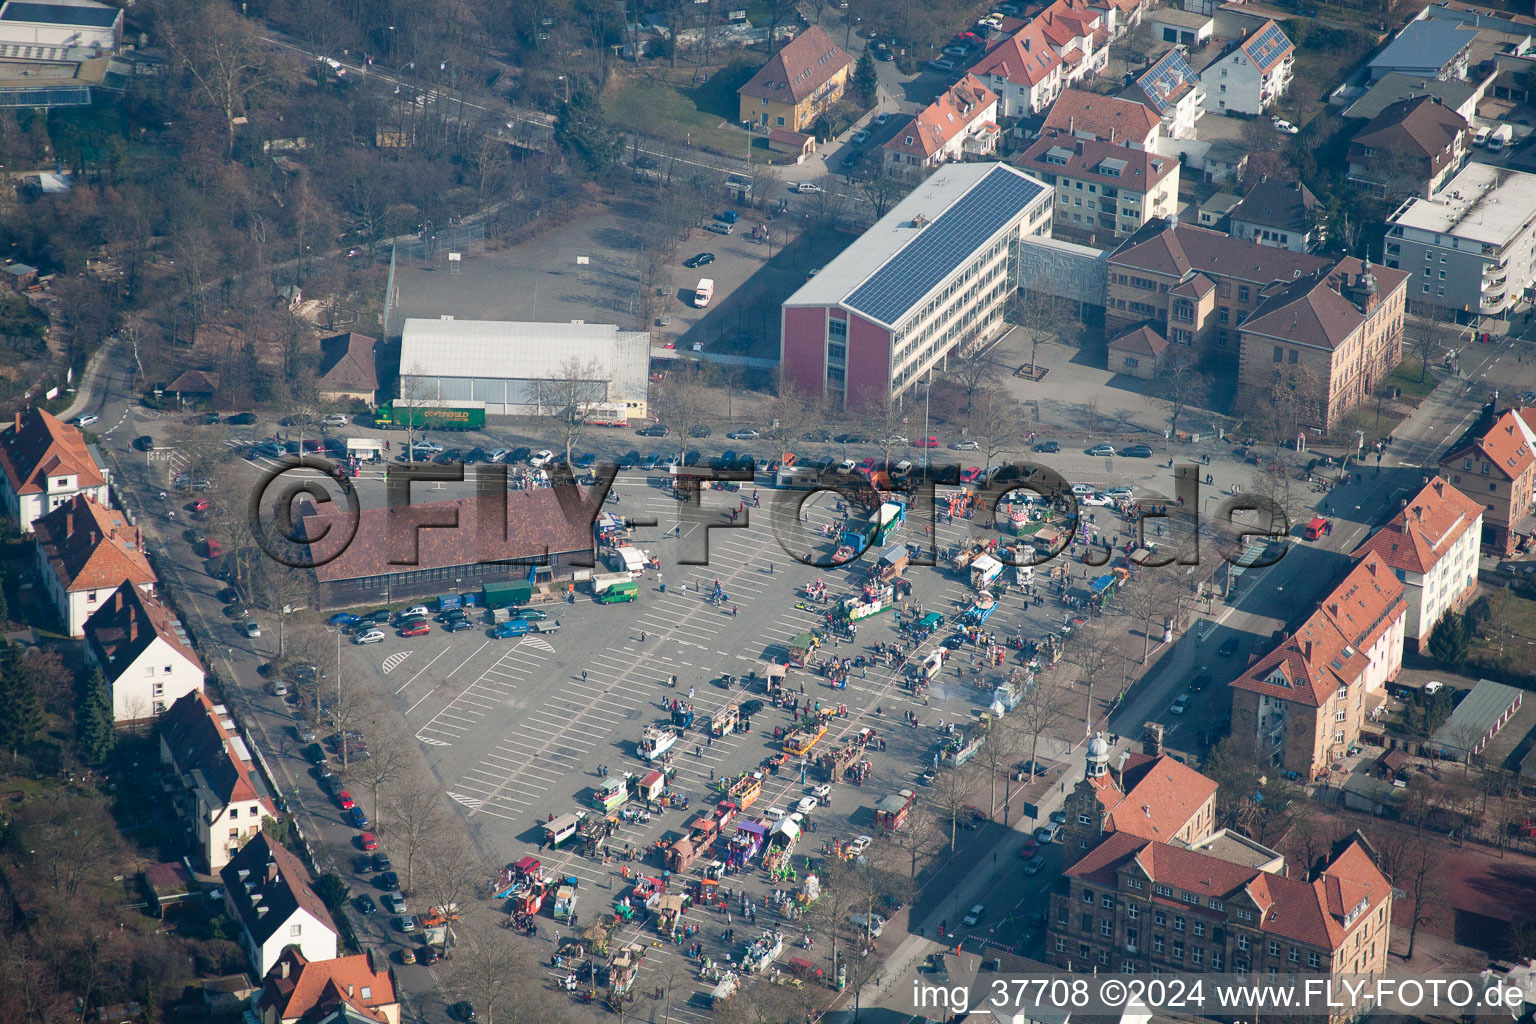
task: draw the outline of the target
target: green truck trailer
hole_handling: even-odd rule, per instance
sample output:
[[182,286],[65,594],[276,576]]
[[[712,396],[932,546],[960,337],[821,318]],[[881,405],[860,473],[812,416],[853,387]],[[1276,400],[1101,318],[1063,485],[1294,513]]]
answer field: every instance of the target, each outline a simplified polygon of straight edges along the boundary
[[481,430],[485,424],[485,409],[475,407],[437,407],[395,408],[391,403],[380,407],[375,413],[374,422],[376,427],[387,429],[403,429],[408,426],[452,431]]
[[532,595],[532,585],[526,582],[509,582],[501,583],[485,584],[482,589],[482,605],[492,611],[499,609],[528,603]]

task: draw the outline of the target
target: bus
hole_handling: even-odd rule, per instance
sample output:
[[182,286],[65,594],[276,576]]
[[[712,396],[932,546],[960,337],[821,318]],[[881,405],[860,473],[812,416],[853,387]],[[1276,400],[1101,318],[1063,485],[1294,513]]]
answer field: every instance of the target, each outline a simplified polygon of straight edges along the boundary
[[483,407],[419,407],[395,410],[392,404],[386,404],[379,407],[374,416],[374,426],[385,429],[403,429],[409,426],[453,431],[474,430],[482,429],[485,424],[485,411]]
[[700,280],[697,286],[694,298],[694,304],[696,308],[706,308],[713,297],[714,283],[712,279],[705,278]]

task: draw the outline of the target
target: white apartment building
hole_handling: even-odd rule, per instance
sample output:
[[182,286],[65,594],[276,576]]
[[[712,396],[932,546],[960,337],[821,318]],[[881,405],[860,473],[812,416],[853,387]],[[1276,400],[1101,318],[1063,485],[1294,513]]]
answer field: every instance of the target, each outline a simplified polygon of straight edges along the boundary
[[84,624],[86,663],[100,668],[110,690],[115,722],[126,723],[156,718],[183,696],[203,690],[205,671],[181,623],[152,595],[125,581]]
[[1204,108],[1207,113],[1230,113],[1258,115],[1278,101],[1289,87],[1295,48],[1276,22],[1270,19],[1200,73],[1200,79],[1204,87]]
[[1483,506],[1436,476],[1390,522],[1365,540],[1353,553],[1357,559],[1372,551],[1386,563],[1403,585],[1407,607],[1403,638],[1417,650],[1422,649],[1437,622],[1449,611],[1459,611],[1470,599],[1476,587],[1478,554],[1482,531]]
[[1407,301],[1450,310],[1461,323],[1481,316],[1506,317],[1514,304],[1531,293],[1536,280],[1536,175],[1472,161],[1430,198],[1410,198],[1389,218],[1384,263],[1411,273]]
[[257,977],[264,977],[292,945],[310,962],[333,960],[338,956],[338,931],[333,919],[313,888],[310,873],[293,853],[263,834],[257,834],[220,872],[224,885],[226,910],[241,928],[240,943],[247,954]]
[[203,867],[211,873],[221,870],[245,846],[260,835],[264,821],[277,816],[274,803],[253,766],[253,756],[225,706],[213,704],[200,689],[177,700],[162,717],[160,725],[161,762],[173,772],[180,787],[175,793],[176,808],[196,844]]
[[30,533],[37,519],[82,493],[104,505],[109,503],[110,472],[97,462],[79,429],[40,409],[32,408],[15,414],[13,424],[0,433],[0,491],[4,497],[7,510],[20,534]]
[[82,637],[85,623],[125,581],[146,592],[153,592],[158,579],[147,560],[139,527],[129,525],[123,512],[100,504],[83,494],[79,495],[33,522],[37,568],[47,595],[60,615],[68,636]]

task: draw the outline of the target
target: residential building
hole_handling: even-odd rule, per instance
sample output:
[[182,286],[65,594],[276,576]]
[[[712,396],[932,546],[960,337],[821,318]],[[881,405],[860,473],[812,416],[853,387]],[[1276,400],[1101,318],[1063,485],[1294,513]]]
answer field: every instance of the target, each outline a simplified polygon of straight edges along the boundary
[[1004,305],[1019,285],[1013,271],[1021,238],[1051,235],[1053,188],[1003,163],[961,163],[942,166],[782,304],[780,357],[785,385],[840,409],[877,409],[905,395],[948,359],[989,341],[1002,329]]
[[1117,9],[1112,6],[1092,7],[1084,0],[1056,0],[1034,16],[1034,22],[1040,25],[1044,34],[1063,61],[1063,78],[1067,85],[1096,77],[1104,72],[1108,65],[1109,41],[1116,25]]
[[1403,586],[1378,555],[1366,554],[1300,627],[1232,682],[1231,738],[1239,755],[1263,767],[1288,772],[1309,782],[1326,772],[1358,742],[1362,725],[1380,699],[1372,700],[1401,670],[1407,607]]
[[1348,177],[1375,195],[1396,198],[1412,195],[1428,196],[1439,190],[1445,181],[1463,167],[1470,152],[1470,125],[1461,115],[1427,94],[1388,105],[1355,136],[1348,149]]
[[1152,327],[1144,325],[1138,327],[1128,328],[1107,344],[1109,371],[1149,380],[1156,377],[1168,347],[1168,341]]
[[1265,298],[1266,289],[1278,282],[1288,283],[1331,266],[1326,258],[1257,244],[1228,236],[1224,233],[1170,221],[1151,221],[1109,255],[1106,297],[1106,329],[1114,333],[1149,320],[1174,348],[1192,349],[1198,359],[1210,353],[1233,361],[1238,357],[1239,326]]
[[109,503],[110,471],[87,445],[79,429],[38,408],[32,408],[16,414],[12,425],[0,433],[0,468],[4,469],[3,490],[6,511],[18,532],[24,535],[31,532],[37,518],[83,494],[102,504]]
[[1400,362],[1407,279],[1403,271],[1372,267],[1347,257],[1327,269],[1266,289],[1265,298],[1241,324],[1238,382],[1238,402],[1273,403],[1279,387],[1294,393],[1301,406],[1303,423],[1330,432],[1343,416],[1360,405]]
[[1467,323],[1482,315],[1507,318],[1515,304],[1531,295],[1536,278],[1536,175],[1472,161],[1432,197],[1409,199],[1389,217],[1384,262],[1412,274],[1409,301],[1452,315],[1457,322]]
[[983,81],[998,97],[998,116],[1008,118],[1030,117],[1049,107],[1062,92],[1064,63],[1044,33],[1044,27],[1032,21],[989,49],[969,70],[969,74]]
[[111,695],[114,719],[118,723],[138,722],[160,716],[178,699],[203,689],[205,670],[181,622],[153,595],[125,580],[84,624],[86,664],[101,669]]
[[1042,127],[1041,136],[1099,141],[1151,152],[1160,131],[1161,124],[1159,115],[1145,105],[1135,100],[1102,95],[1078,89],[1066,89],[1052,106]]
[[574,321],[566,323],[409,318],[404,323],[400,348],[399,395],[406,403],[418,407],[483,408],[487,416],[539,415],[548,411],[540,403],[540,395],[558,391],[570,370],[592,375],[591,381],[602,394],[600,405],[610,419],[645,418],[648,413],[650,337],[646,331],[623,331],[615,325]]
[[1491,424],[1485,416],[1439,460],[1440,471],[1460,492],[1483,503],[1484,507],[1480,546],[1501,558],[1510,556],[1519,544],[1536,534],[1536,517],[1533,513],[1533,502],[1536,498],[1536,408],[1527,407],[1496,412]]
[[317,583],[317,601],[321,608],[345,608],[441,594],[475,592],[487,583],[524,581],[541,583],[570,578],[575,570],[593,566],[592,524],[600,510],[595,493],[573,484],[508,491],[500,484],[481,497],[413,504],[408,507],[363,509],[354,529],[345,508],[332,502],[299,510],[301,536],[317,538],[309,553]]
[[339,1024],[361,1024],[366,1021],[381,1024],[400,1024],[401,1014],[393,973],[388,967],[379,967],[372,952],[311,962],[296,947],[285,948],[264,978],[254,1006],[258,1024],[319,1024],[323,1021]]
[[1247,856],[1238,861],[1119,830],[1067,869],[1051,891],[1044,959],[1064,970],[1127,973],[1229,973],[1262,977],[1282,974],[1380,976],[1386,972],[1392,909],[1392,887],[1375,864],[1362,839],[1351,836],[1317,876],[1285,877],[1282,859],[1248,840],[1240,844]]
[[321,339],[320,343],[322,355],[319,370],[318,394],[322,401],[333,403],[361,403],[373,409],[379,384],[376,362],[376,339],[353,331]]
[[1435,17],[1409,22],[1387,46],[1367,63],[1370,79],[1373,83],[1391,72],[1437,79],[1466,79],[1471,46],[1477,35],[1477,27]]
[[1102,733],[1092,737],[1086,749],[1086,773],[1066,798],[1063,809],[1066,818],[1060,839],[1064,862],[1070,862],[1097,847],[1106,837],[1119,831],[1162,843],[1193,846],[1215,835],[1216,783],[1166,754],[1127,752],[1114,759]]
[[1217,192],[1199,206],[1197,213],[1197,222],[1199,226],[1227,233],[1230,225],[1230,214],[1242,203],[1242,197],[1228,192]]
[[1416,652],[1422,649],[1433,628],[1448,611],[1460,611],[1470,600],[1476,588],[1479,544],[1482,533],[1483,506],[1437,476],[1407,502],[1393,519],[1363,541],[1353,553],[1358,559],[1374,553],[1390,568],[1403,585],[1406,600],[1405,645]]
[[1477,29],[1491,29],[1498,32],[1523,35],[1536,35],[1536,17],[1492,8],[1459,0],[1436,0],[1423,8],[1416,17],[1420,19],[1433,19],[1459,22]]
[[291,946],[310,963],[336,959],[338,947],[337,928],[327,909],[313,889],[309,873],[295,855],[263,834],[256,834],[219,872],[224,884],[226,909],[240,928],[239,943],[248,955],[255,974],[263,979]]
[[1013,159],[1013,163],[1056,189],[1057,209],[1053,219],[1057,235],[1069,231],[1086,236],[1091,240],[1130,237],[1149,221],[1169,217],[1177,211],[1179,161],[1125,145],[1047,132],[1025,151]]
[[124,13],[122,9],[92,0],[5,0],[0,6],[0,59],[8,61],[39,62],[70,62],[107,57],[117,52],[122,47]]
[[1310,252],[1323,238],[1323,212],[1314,194],[1303,183],[1269,179],[1265,176],[1229,214],[1229,233],[1235,237],[1296,252]]
[[783,128],[797,132],[810,128],[818,117],[843,97],[854,60],[819,27],[813,24],[787,43],[744,85],[738,89],[741,121],[769,128]]
[[177,699],[161,718],[159,731],[161,761],[174,775],[173,801],[196,846],[201,867],[212,874],[221,871],[241,849],[261,834],[264,821],[277,817],[274,801],[253,764],[252,753],[225,706],[215,704],[199,689]]
[[147,561],[139,528],[129,525],[123,512],[105,506],[81,493],[33,523],[37,567],[46,595],[58,612],[68,636],[82,637],[86,622],[124,582],[152,594],[158,579]]
[[1222,56],[1205,68],[1200,77],[1205,93],[1205,111],[1210,113],[1258,115],[1276,103],[1289,87],[1295,47],[1275,21],[1269,20],[1234,45]]
[[995,151],[999,133],[997,119],[998,97],[978,78],[969,74],[941,94],[881,147],[884,173],[910,180],[922,180],[940,165],[967,157],[986,158]]
[[1438,100],[1445,107],[1458,113],[1470,124],[1476,114],[1478,102],[1483,98],[1492,76],[1477,84],[1456,79],[1446,80],[1392,72],[1375,81],[1365,93],[1343,110],[1342,117],[1367,121],[1374,118],[1388,106],[1403,100],[1429,96]]
[[1122,91],[1121,96],[1146,106],[1160,119],[1162,136],[1172,139],[1195,139],[1196,123],[1204,113],[1204,92],[1199,77],[1188,61],[1184,47],[1180,44],[1168,50],[1145,71],[1140,74]]

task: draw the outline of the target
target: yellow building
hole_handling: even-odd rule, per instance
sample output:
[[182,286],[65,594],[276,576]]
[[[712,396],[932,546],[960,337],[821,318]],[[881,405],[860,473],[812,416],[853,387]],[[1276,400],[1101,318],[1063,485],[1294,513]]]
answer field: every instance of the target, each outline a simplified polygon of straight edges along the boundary
[[812,25],[784,46],[740,90],[740,120],[771,128],[800,132],[810,127],[819,115],[840,99],[845,91],[853,59],[820,28]]

